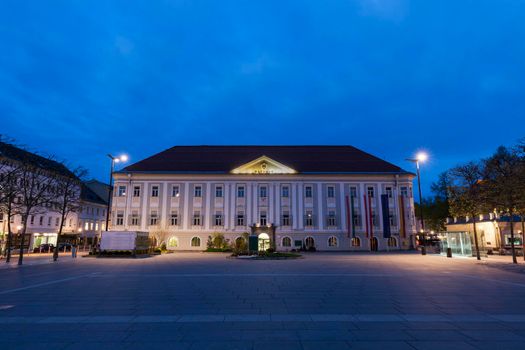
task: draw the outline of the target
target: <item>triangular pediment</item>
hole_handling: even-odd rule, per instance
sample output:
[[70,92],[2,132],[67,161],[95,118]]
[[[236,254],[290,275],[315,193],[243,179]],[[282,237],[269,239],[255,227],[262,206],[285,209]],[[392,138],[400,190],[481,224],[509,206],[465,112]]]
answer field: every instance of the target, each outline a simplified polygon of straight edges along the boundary
[[268,157],[264,155],[256,159],[232,170],[231,173],[236,174],[248,174],[252,175],[263,174],[293,174],[297,173],[295,170],[283,164]]

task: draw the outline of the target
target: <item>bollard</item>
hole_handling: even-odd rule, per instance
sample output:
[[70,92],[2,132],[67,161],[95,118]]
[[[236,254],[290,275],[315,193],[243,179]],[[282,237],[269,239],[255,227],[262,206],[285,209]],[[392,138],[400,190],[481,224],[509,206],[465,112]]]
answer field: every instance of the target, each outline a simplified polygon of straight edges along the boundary
[[447,248],[447,258],[452,258],[452,252],[451,248]]
[[421,249],[421,253],[422,255],[426,255],[426,246],[422,246]]

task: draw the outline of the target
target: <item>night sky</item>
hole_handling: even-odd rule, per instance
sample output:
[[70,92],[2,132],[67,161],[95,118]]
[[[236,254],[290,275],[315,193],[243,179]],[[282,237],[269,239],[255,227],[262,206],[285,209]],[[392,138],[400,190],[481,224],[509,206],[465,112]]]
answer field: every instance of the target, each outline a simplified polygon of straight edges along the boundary
[[107,182],[110,161],[105,154],[127,152],[133,162],[175,145],[231,144],[350,144],[413,171],[413,166],[404,160],[422,148],[429,152],[431,159],[422,167],[425,192],[440,172],[461,162],[488,156],[499,145],[511,145],[525,135],[525,1],[515,0],[322,0],[152,1],[80,1],[2,0],[0,6],[0,133],[32,149],[89,169],[91,176]]

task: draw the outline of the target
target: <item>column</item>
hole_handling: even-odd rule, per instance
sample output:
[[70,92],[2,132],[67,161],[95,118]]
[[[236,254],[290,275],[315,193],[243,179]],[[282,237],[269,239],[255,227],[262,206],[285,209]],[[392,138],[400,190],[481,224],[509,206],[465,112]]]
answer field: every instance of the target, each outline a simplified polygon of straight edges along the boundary
[[229,214],[230,215],[229,201],[230,195],[230,183],[225,182],[227,183],[224,183],[223,196],[223,218],[224,230],[228,230],[230,226]]
[[[277,226],[281,226],[281,203],[280,188],[280,184],[275,182],[274,186],[275,212],[276,219],[275,222]],[[292,215],[294,214],[289,213]]]
[[324,227],[324,222],[325,218],[323,214],[323,198],[322,183],[317,183],[317,201],[318,211],[317,209],[319,219],[318,222],[318,229],[323,231]]
[[257,208],[258,210],[258,205],[259,195],[258,190],[257,183],[253,183],[252,190],[253,195],[252,198],[252,204],[251,202],[252,207],[252,211],[253,221],[255,223],[259,221],[258,216],[259,214]]
[[302,182],[297,184],[297,196],[298,210],[299,218],[298,225],[298,229],[304,229],[304,213],[305,215],[304,206],[304,191],[303,184]]
[[268,198],[268,214],[267,212],[268,218],[268,223],[273,223],[275,222],[274,217],[274,210],[273,206],[274,204],[274,200],[273,195],[274,197],[274,190],[273,185],[270,181],[267,186],[268,188],[268,194],[267,192]]
[[290,206],[291,215],[293,216],[292,221],[292,229],[295,230],[297,229],[300,221],[302,221],[302,217],[299,212],[298,210],[297,199],[297,184],[295,183],[291,183],[290,186],[291,191]]
[[163,188],[162,193],[162,201],[158,213],[161,217],[160,226],[162,228],[167,228],[167,218],[169,214],[168,215],[167,208],[167,200],[169,195],[168,188],[168,182],[163,182],[165,183],[162,183]]
[[[231,230],[235,230],[236,221],[235,223],[236,211],[236,184],[231,182],[230,187],[230,199],[229,203],[230,211],[230,216],[228,219],[230,222],[230,226]],[[245,195],[246,197],[246,192]]]
[[210,230],[210,222],[212,209],[211,208],[211,183],[207,181],[206,186],[205,196],[205,201],[203,210],[201,210],[201,214],[202,216],[204,211],[205,229],[206,230]]
[[148,210],[147,206],[149,194],[148,187],[148,182],[144,182],[142,190],[142,204],[141,225],[141,229],[146,232],[147,224],[147,214]]
[[183,212],[184,210],[183,219],[183,229],[188,231],[189,227],[190,214],[189,211],[189,204],[190,190],[191,184],[190,182],[186,182],[185,184],[184,182],[184,203]]
[[341,230],[348,232],[348,228],[350,224],[346,222],[347,218],[347,213],[345,192],[344,189],[345,185],[344,183],[340,183],[339,185],[340,189],[340,209],[339,213],[340,219],[340,226]]
[[252,216],[251,207],[252,187],[250,183],[246,181],[245,190],[246,190],[245,197],[245,203],[246,225],[250,225],[253,223]]

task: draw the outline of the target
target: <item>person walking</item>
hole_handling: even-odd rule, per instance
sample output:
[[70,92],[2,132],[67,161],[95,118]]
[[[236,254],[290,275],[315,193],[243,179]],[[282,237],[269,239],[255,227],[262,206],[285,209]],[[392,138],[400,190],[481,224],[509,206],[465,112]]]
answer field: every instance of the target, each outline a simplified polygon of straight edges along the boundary
[[72,258],[77,258],[77,247],[75,243],[73,246],[72,244],[72,248],[71,250],[72,254]]

